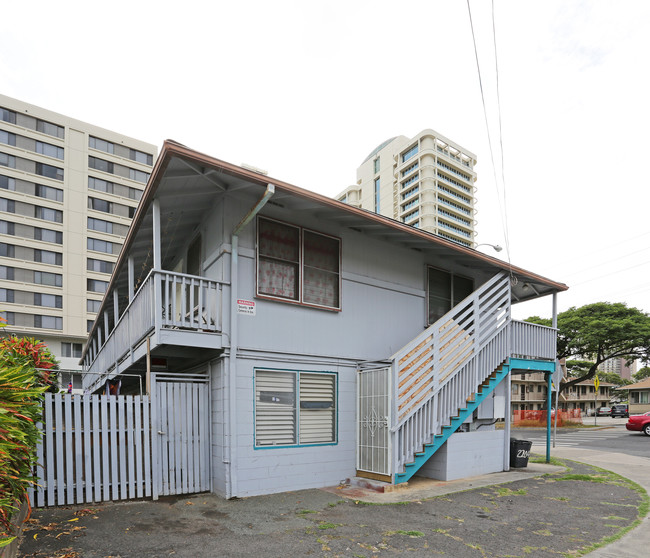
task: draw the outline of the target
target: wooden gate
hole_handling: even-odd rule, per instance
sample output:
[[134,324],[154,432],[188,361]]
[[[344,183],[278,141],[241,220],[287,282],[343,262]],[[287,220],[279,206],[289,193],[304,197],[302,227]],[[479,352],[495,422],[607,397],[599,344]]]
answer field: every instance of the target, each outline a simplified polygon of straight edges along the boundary
[[210,491],[210,439],[209,378],[207,374],[188,374],[178,375],[166,373],[152,374],[152,436],[153,498],[163,495],[181,494]]
[[37,448],[36,486],[29,490],[30,502],[36,507],[78,504],[149,497],[157,499],[159,495],[183,494],[210,490],[210,438],[209,379],[206,374],[168,374],[152,374],[152,396],[111,395],[45,394],[43,405],[42,439]]

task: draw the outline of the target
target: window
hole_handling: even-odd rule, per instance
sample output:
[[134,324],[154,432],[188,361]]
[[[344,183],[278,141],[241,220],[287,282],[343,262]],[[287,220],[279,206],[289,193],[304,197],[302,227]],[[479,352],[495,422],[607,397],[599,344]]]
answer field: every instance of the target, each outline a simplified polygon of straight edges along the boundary
[[63,223],[63,212],[59,210],[38,206],[34,206],[34,217],[40,219],[59,223]]
[[99,171],[110,173],[112,174],[114,171],[114,164],[111,162],[91,156],[89,156],[89,161],[88,165],[89,167]]
[[336,427],[336,396],[337,392],[336,375],[332,373],[273,370],[255,370],[255,444],[256,448],[316,444],[332,444],[337,442]]
[[35,166],[35,170],[36,174],[50,178],[62,181],[64,180],[64,170],[60,168],[49,165],[42,163],[37,162]]
[[380,179],[379,177],[374,180],[374,185],[375,193],[374,191],[375,203],[375,211],[376,213],[380,213],[380,196],[381,192],[380,185]]
[[16,123],[16,113],[13,111],[3,108],[0,107],[0,117],[3,121],[8,122],[14,124]]
[[112,203],[106,200],[101,199],[92,197],[88,197],[88,208],[107,213],[111,213],[112,209]]
[[16,201],[3,198],[0,198],[0,211],[5,212],[11,213],[15,213],[15,202]]
[[473,292],[474,288],[473,280],[431,267],[428,267],[428,323],[432,324],[439,319],[456,305]]
[[113,249],[114,243],[98,239],[92,238],[87,238],[87,249],[106,253],[113,254]]
[[375,174],[380,172],[380,157],[378,157],[374,160],[373,165]]
[[4,319],[5,320],[7,325],[15,325],[16,320],[15,319],[15,313],[13,312],[0,312],[0,317]]
[[16,246],[5,243],[0,243],[0,256],[5,257],[14,258],[15,256],[15,247]]
[[90,312],[95,313],[99,312],[99,311],[101,304],[101,300],[87,299],[87,311]]
[[13,282],[15,275],[15,270],[13,267],[7,266],[2,265],[1,267],[0,265],[0,279],[8,280],[12,280]]
[[60,317],[36,315],[34,315],[34,327],[39,328],[51,329],[62,330],[62,318]]
[[89,177],[88,182],[88,187],[94,190],[109,193],[113,193],[113,189],[114,183],[110,182],[97,178],[93,177]]
[[0,143],[6,144],[11,146],[15,146],[16,144],[16,135],[12,133],[2,130],[0,130]]
[[65,357],[81,358],[82,348],[82,344],[78,343],[70,343],[62,342],[61,344],[62,356]]
[[60,147],[47,143],[39,141],[36,141],[36,151],[37,153],[56,158],[63,160],[64,158],[64,149]]
[[144,183],[146,183],[149,177],[149,173],[148,173],[134,169],[129,169],[129,178],[136,181]]
[[61,231],[57,231],[41,228],[34,228],[34,239],[59,244],[63,244],[63,234]]
[[113,223],[106,221],[89,217],[88,216],[87,223],[87,228],[91,230],[108,233],[113,233]]
[[94,322],[94,320],[87,320],[87,332],[90,333],[92,329]]
[[15,157],[11,155],[4,153],[0,153],[0,166],[5,166],[11,168],[15,168],[16,164]]
[[418,145],[416,144],[403,153],[401,157],[401,162],[403,163],[407,161],[417,154],[418,152]]
[[108,286],[108,282],[94,279],[87,279],[87,290],[91,292],[106,293]]
[[35,184],[35,196],[56,201],[63,202],[63,190],[56,188],[39,184]]
[[63,254],[46,250],[34,249],[34,261],[49,264],[61,266]]
[[37,131],[56,137],[63,139],[64,137],[64,128],[60,126],[38,119],[36,125]]
[[130,149],[129,158],[134,161],[145,164],[150,166],[153,165],[153,155],[133,149]]
[[112,273],[114,267],[114,263],[112,262],[105,261],[91,258],[87,258],[87,270],[101,273],[105,273],[109,274]]
[[2,302],[13,303],[14,301],[14,291],[15,290],[11,289],[0,288],[0,302]]
[[60,287],[62,286],[62,275],[48,272],[34,271],[34,283],[37,284]]
[[258,229],[257,295],[264,296],[332,309],[340,309],[340,240],[335,238],[298,227],[262,218],[258,218]]
[[15,179],[4,175],[0,175],[0,188],[5,189],[12,191],[15,191]]
[[15,225],[13,222],[3,221],[5,220],[0,220],[0,234],[15,235]]
[[114,144],[105,140],[99,139],[89,135],[89,147],[109,153],[114,154]]
[[39,293],[34,293],[34,305],[39,306],[55,308],[62,308],[62,295],[55,295]]

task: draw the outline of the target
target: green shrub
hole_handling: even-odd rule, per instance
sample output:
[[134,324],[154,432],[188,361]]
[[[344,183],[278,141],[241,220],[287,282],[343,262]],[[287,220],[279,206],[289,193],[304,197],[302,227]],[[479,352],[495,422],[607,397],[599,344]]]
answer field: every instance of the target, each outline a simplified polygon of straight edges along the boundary
[[41,434],[35,424],[41,420],[41,402],[44,392],[52,388],[55,382],[54,370],[58,364],[44,344],[31,339],[12,336],[0,339],[0,547],[7,545],[13,540],[10,518],[25,497],[28,487],[33,484],[33,468],[35,464],[35,448]]

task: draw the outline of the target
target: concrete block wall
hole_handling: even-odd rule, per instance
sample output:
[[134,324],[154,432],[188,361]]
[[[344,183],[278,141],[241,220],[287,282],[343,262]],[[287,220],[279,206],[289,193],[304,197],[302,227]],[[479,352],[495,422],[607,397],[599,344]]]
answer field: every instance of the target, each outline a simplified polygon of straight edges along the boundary
[[[239,356],[237,363],[237,429],[236,480],[232,495],[242,497],[337,485],[341,481],[356,474],[356,365],[331,362],[316,363],[312,360],[300,362],[295,355],[287,355],[284,363],[281,357],[268,360],[261,358],[249,359]],[[278,448],[271,447],[255,449],[254,444],[255,419],[254,414],[254,372],[255,368],[274,368],[280,370],[321,371],[336,372],[338,376],[337,409],[337,439],[336,444]],[[213,409],[213,417],[217,420],[220,414]],[[215,462],[212,469],[218,474],[219,468]],[[217,431],[220,425],[213,423],[213,429]],[[216,461],[218,451],[213,451],[213,457]],[[215,479],[217,487],[221,484],[220,479]]]

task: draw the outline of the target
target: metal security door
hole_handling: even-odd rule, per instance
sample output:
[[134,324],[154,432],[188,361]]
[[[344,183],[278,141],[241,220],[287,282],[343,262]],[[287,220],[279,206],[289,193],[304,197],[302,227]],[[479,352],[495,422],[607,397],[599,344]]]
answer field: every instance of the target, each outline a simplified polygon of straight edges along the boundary
[[210,387],[208,374],[181,374],[157,373],[152,375],[152,446],[153,498],[157,499],[159,495],[170,495],[210,491],[210,412],[209,399]]
[[357,459],[357,474],[364,476],[391,476],[391,435],[390,428],[391,380],[390,367],[370,370],[360,370],[358,374],[358,436]]

